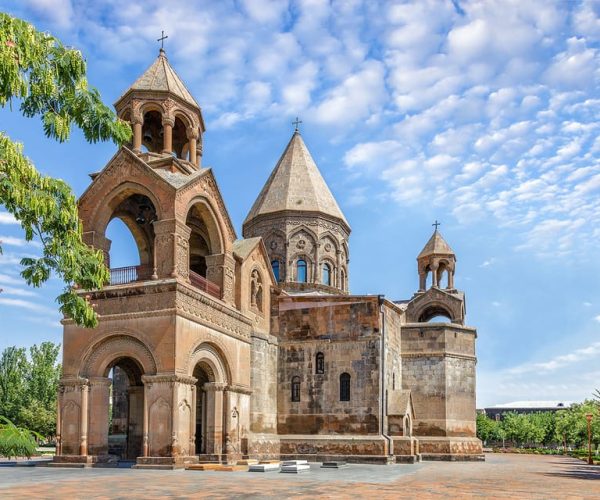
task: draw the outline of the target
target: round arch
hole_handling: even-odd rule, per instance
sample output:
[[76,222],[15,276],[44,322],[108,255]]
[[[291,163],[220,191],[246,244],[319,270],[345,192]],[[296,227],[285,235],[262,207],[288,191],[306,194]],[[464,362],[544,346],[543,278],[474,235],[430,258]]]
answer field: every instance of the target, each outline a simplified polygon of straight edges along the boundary
[[186,208],[186,224],[194,210],[206,227],[207,234],[210,241],[208,242],[210,250],[210,254],[220,254],[225,252],[225,243],[224,238],[225,230],[222,226],[221,221],[217,215],[217,212],[212,205],[211,201],[207,198],[202,196],[197,196],[190,200]]
[[131,335],[122,333],[113,335],[104,338],[94,344],[89,348],[84,356],[79,373],[79,375],[86,378],[93,377],[106,377],[112,365],[117,360],[121,358],[128,358],[133,360],[143,375],[153,375],[157,373],[157,363],[151,351],[144,342]]
[[193,376],[193,372],[198,364],[202,364],[204,369],[212,382],[230,384],[231,380],[230,366],[222,349],[211,343],[207,342],[202,342],[192,351],[188,358],[186,371],[189,376]]
[[97,231],[104,234],[108,224],[113,217],[114,213],[120,204],[129,197],[137,194],[145,196],[152,202],[156,211],[157,220],[161,220],[163,217],[164,210],[157,197],[144,185],[131,181],[127,181],[120,184],[107,194],[102,210],[98,211],[95,217],[91,222],[91,226]]
[[303,225],[302,225],[290,232],[287,238],[287,242],[289,245],[290,240],[300,232],[304,232],[308,234],[313,240],[313,245],[316,245],[318,243],[319,239],[316,233],[309,228]]
[[448,318],[452,323],[454,320],[453,315],[451,311],[444,305],[439,303],[430,303],[422,310],[421,310],[417,316],[418,318],[418,322],[427,322],[433,318],[437,316],[442,316]]

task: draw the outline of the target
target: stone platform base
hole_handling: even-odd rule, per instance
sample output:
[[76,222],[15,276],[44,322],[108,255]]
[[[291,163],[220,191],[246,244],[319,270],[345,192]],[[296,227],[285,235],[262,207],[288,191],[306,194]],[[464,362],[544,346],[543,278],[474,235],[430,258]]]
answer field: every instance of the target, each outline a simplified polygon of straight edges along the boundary
[[198,463],[198,456],[180,456],[178,457],[138,457],[136,464],[131,468],[138,469],[152,469],[167,470],[182,469],[189,465]]
[[425,436],[423,437],[418,437],[419,443],[419,450],[423,460],[465,461],[481,461],[485,460],[481,441],[475,437],[465,437]]
[[78,468],[101,467],[118,467],[118,457],[111,455],[59,455],[52,458],[54,459],[43,466],[58,468]]
[[306,460],[309,462],[339,462],[386,465],[395,463],[395,456],[383,455],[337,455],[315,454],[300,454],[286,455],[282,454],[280,458],[282,461],[295,460]]

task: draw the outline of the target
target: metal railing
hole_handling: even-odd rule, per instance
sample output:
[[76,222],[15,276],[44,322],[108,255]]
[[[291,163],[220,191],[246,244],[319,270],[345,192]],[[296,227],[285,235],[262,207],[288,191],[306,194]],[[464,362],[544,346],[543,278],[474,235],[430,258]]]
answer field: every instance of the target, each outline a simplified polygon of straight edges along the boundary
[[110,285],[118,285],[130,283],[145,280],[151,278],[152,271],[148,266],[141,265],[137,266],[130,266],[110,269]]
[[221,297],[221,291],[219,286],[200,275],[190,270],[189,271],[189,275],[190,283],[197,288],[213,296],[218,299],[222,298]]

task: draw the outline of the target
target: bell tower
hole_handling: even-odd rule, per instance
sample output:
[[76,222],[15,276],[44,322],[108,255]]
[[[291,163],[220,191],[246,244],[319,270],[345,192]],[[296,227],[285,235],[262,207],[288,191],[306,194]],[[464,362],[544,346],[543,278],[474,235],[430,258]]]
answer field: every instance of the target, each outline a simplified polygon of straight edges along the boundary
[[[430,272],[432,274],[431,287],[438,288],[444,288],[447,290],[454,290],[454,278],[456,257],[453,251],[443,238],[441,234],[438,230],[439,223],[437,221],[433,224],[435,227],[435,231],[417,258],[419,277],[419,292],[425,292],[427,285],[427,279]],[[448,277],[445,288],[442,282],[444,277],[444,273]]]
[[115,103],[116,114],[122,119],[131,123],[133,130],[133,141],[131,145],[135,153],[151,156],[170,155],[187,162],[188,166],[196,169],[201,166],[202,148],[202,136],[205,130],[205,125],[200,107],[169,63],[165,51],[161,48],[157,59],[129,88]]

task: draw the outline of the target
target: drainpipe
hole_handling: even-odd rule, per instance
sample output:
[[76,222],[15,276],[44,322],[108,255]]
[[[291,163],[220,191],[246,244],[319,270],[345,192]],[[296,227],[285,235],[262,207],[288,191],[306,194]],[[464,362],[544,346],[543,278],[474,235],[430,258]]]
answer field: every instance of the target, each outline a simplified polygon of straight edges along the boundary
[[391,437],[385,433],[385,428],[384,421],[387,411],[386,385],[385,358],[385,316],[384,303],[385,295],[378,295],[378,303],[380,307],[381,319],[381,346],[380,351],[381,361],[380,366],[381,364],[381,404],[380,427],[380,432],[388,444],[388,456],[393,456],[393,441]]

